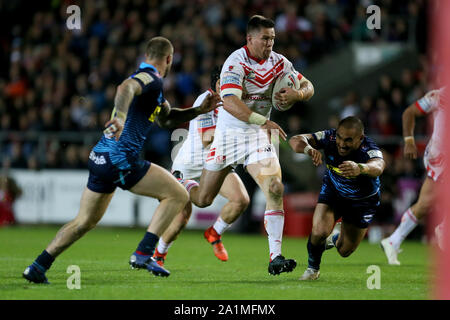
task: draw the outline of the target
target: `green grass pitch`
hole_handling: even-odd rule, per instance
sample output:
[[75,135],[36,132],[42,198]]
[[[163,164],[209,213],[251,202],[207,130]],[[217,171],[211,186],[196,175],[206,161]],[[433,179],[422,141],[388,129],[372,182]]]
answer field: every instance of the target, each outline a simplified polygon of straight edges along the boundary
[[[47,245],[57,232],[57,227],[29,227],[0,228],[0,299],[73,299],[90,300],[94,299],[199,300],[242,300],[278,300],[327,299],[331,300],[352,299],[429,299],[428,280],[430,270],[428,247],[418,242],[407,241],[402,245],[403,251],[399,256],[402,266],[389,266],[379,246],[364,241],[350,257],[342,259],[334,249],[325,252],[322,261],[320,280],[301,283],[298,279],[306,267],[307,258],[306,239],[284,237],[283,242],[283,254],[287,257],[296,259],[298,264],[294,272],[271,277],[267,272],[268,258],[268,244],[265,235],[248,235],[229,232],[222,237],[230,257],[229,261],[221,262],[213,254],[211,246],[204,240],[201,231],[183,231],[169,252],[165,266],[172,272],[169,278],[155,277],[145,270],[131,270],[127,261],[144,233],[144,229],[116,228],[96,228],[59,256],[47,274],[51,285],[38,285],[30,283],[21,277],[23,271]],[[66,272],[69,265],[78,265],[81,271],[81,289],[67,289],[67,279],[72,275]],[[370,265],[380,266],[380,290],[367,288],[367,279],[372,275],[366,272]]]

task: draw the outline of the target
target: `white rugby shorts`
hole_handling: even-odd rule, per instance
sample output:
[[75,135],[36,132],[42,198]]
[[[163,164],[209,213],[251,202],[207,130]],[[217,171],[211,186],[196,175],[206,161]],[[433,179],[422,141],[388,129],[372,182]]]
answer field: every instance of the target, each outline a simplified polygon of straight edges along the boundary
[[427,145],[423,159],[425,168],[426,168],[427,176],[431,178],[432,180],[436,182],[441,175],[443,171],[444,167],[444,157],[441,153],[436,156],[432,156]]
[[266,159],[273,158],[278,160],[277,151],[274,146],[269,140],[266,131],[258,127],[258,129],[252,128],[245,129],[241,128],[225,129],[216,128],[215,136],[209,152],[206,158],[204,168],[211,171],[219,171],[229,166],[235,167],[240,164],[246,166],[250,164],[259,162]]

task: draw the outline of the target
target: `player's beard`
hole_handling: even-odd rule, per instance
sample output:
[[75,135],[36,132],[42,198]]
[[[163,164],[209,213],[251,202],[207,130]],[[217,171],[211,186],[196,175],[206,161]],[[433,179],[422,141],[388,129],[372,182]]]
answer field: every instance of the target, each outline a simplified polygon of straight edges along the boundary
[[272,49],[272,48],[268,49],[263,50],[262,56],[263,60],[267,60],[270,56]]

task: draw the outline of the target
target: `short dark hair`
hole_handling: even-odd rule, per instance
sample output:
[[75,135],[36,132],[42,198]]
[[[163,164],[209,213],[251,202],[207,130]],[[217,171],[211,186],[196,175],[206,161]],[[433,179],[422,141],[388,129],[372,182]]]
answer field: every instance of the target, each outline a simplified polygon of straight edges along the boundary
[[159,36],[153,38],[149,40],[146,46],[146,53],[150,60],[151,59],[161,59],[165,57],[170,54],[173,50],[173,47],[171,43],[168,39],[164,37]]
[[210,78],[211,84],[211,88],[215,93],[216,91],[216,84],[218,79],[219,81],[220,77],[222,66],[216,66],[211,73]]
[[254,31],[259,31],[260,28],[274,28],[275,24],[273,20],[263,17],[265,16],[257,15],[253,15],[248,22],[247,27],[247,34],[248,34]]
[[364,133],[364,126],[361,120],[358,118],[354,116],[349,116],[339,121],[338,128],[341,127],[345,127],[343,128],[350,129],[354,128],[357,130],[362,133]]

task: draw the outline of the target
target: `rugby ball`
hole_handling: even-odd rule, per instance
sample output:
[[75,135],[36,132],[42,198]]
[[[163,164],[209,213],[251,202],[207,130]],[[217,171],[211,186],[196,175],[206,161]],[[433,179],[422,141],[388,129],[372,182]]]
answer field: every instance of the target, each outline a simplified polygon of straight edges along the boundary
[[301,76],[297,71],[293,70],[294,71],[289,71],[284,73],[278,77],[275,81],[273,88],[272,97],[272,104],[275,109],[279,111],[286,111],[290,109],[294,104],[288,105],[281,105],[278,100],[275,99],[275,94],[284,88],[289,87],[293,88],[295,90],[300,90],[300,80]]

